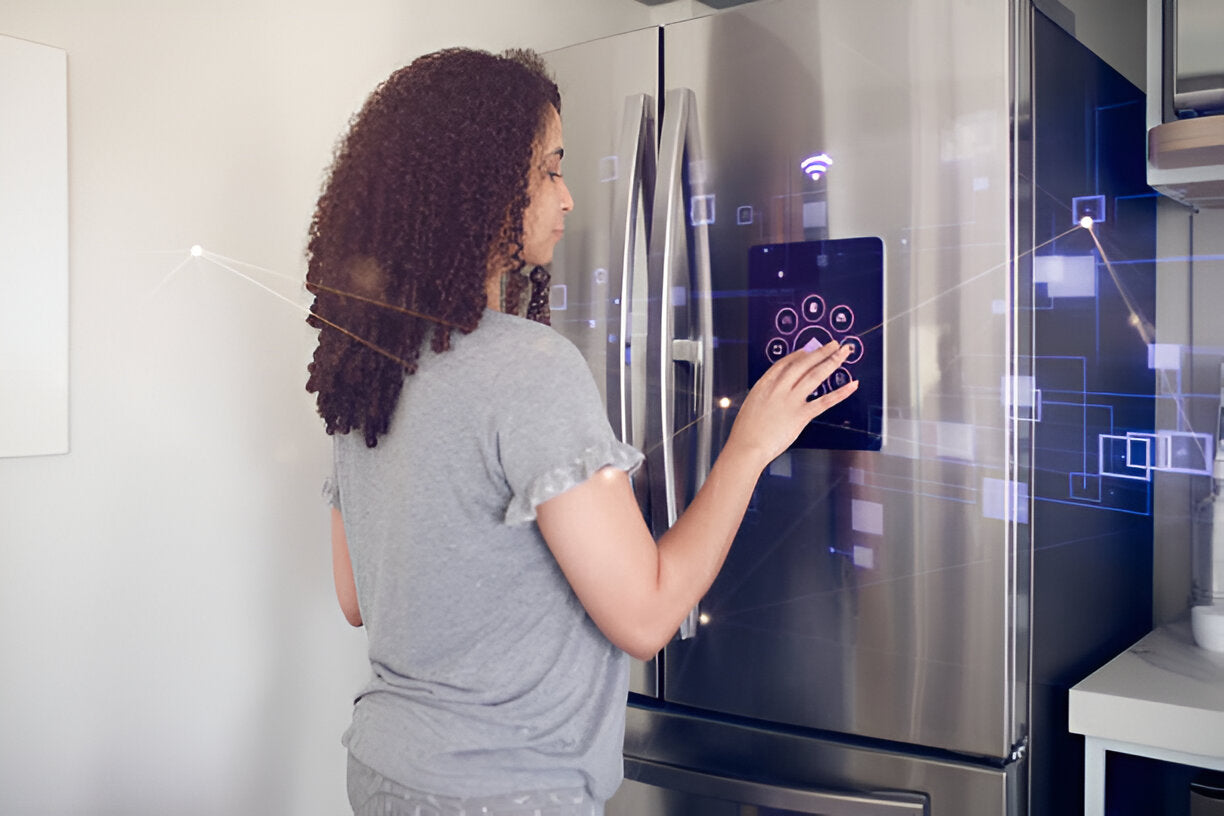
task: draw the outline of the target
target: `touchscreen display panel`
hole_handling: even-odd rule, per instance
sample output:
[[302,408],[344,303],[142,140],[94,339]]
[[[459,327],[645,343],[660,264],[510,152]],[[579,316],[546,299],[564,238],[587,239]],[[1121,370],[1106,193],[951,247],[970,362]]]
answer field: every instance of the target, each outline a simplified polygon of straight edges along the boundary
[[822,344],[834,341],[855,346],[848,360],[818,389],[817,394],[853,379],[861,381],[858,389],[850,398],[816,418],[799,436],[792,448],[879,450],[883,440],[883,241],[871,237],[753,246],[749,251],[749,379],[754,384],[772,363],[815,338]]

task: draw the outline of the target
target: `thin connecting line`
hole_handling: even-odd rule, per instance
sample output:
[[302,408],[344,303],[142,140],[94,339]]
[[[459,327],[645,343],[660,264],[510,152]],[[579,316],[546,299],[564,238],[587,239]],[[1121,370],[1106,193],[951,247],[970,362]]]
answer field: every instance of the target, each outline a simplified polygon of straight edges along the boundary
[[[1132,324],[1136,329],[1145,344],[1151,346],[1155,341],[1153,324],[1142,314],[1118,276],[1093,227],[1087,227],[1089,232],[1100,255],[1130,315]],[[1172,396],[1177,415],[1178,427],[1191,427],[1184,399],[1173,387],[1166,369],[1160,367],[1159,374],[1165,393]],[[1210,456],[1200,437],[1192,436],[1205,460]]]
[[300,278],[282,273],[277,271],[246,262],[224,256],[214,252],[208,251],[203,251],[202,254],[220,265],[217,258],[230,264],[239,265],[297,284],[301,283]]
[[[308,315],[372,350],[386,357],[406,369],[412,368],[409,363],[391,352],[386,350],[348,330],[332,321],[319,315],[308,308],[275,291],[261,282],[225,263],[218,259],[224,256],[217,256],[212,253],[204,253],[208,260],[220,267],[227,270]],[[278,277],[288,277],[282,275]]]
[[[246,281],[299,311],[338,331],[357,342],[386,357],[406,369],[412,368],[407,362],[397,355],[367,340],[284,295],[236,267],[239,264],[270,273],[279,278],[297,282],[297,278],[267,270],[252,264],[246,264],[206,250],[201,250],[198,254],[192,253],[172,270],[151,293],[150,297],[162,288],[174,275],[195,258],[200,257]],[[307,283],[307,290],[327,292],[430,321],[453,328],[467,331],[465,327],[403,307],[383,302],[364,296],[315,283]],[[673,439],[712,414],[710,410],[673,432]],[[643,453],[649,455],[662,446],[661,440]]]
[[915,312],[933,302],[942,298],[950,293],[997,272],[1026,255],[1031,254],[1055,242],[1078,229],[1084,228],[1076,225],[1062,233],[1039,244],[1026,251],[987,269],[978,274],[964,280],[904,310],[890,316],[885,320],[864,330],[860,335],[865,335],[880,330],[888,323]]
[[308,308],[296,302],[249,275],[226,262],[230,260],[210,252],[205,252],[203,255],[207,260],[247,281],[282,301],[307,314],[312,314]]
[[185,266],[193,260],[191,255],[182,261],[169,272],[162,279],[147,296],[146,300],[152,300],[161,289]]
[[[1077,225],[1007,260],[987,269],[886,319],[860,333],[865,335],[882,329],[885,324],[915,312],[955,291],[998,271],[1010,263],[1054,243],[1077,229],[1087,228],[1144,341],[1150,343],[1150,325],[1140,313],[1119,279],[1094,230]],[[250,283],[307,315],[406,368],[412,367],[403,359],[280,293],[236,267],[241,265],[287,281],[300,282],[298,278],[208,251],[201,251],[200,256]],[[314,283],[306,283],[306,290],[312,293],[326,292],[463,331],[470,329],[440,318],[357,294]],[[672,440],[714,415],[716,409],[711,408],[672,432]],[[174,267],[150,293],[150,299],[159,291],[197,255],[192,254]],[[1175,397],[1179,417],[1187,422],[1183,401]],[[826,422],[817,417],[811,424],[846,429],[842,425]],[[642,452],[648,455],[659,449],[665,443],[661,440]],[[1167,393],[1173,393],[1166,374],[1162,373]],[[734,402],[739,402],[747,392],[742,391],[735,395]],[[871,433],[861,429],[849,429],[865,435]]]
[[1145,344],[1152,344],[1154,340],[1152,325],[1141,312],[1122,283],[1096,234],[1096,230],[1088,226],[1087,230],[1091,236],[1096,247],[1101,256],[1112,279],[1131,317],[1131,321],[1138,331]]
[[400,313],[432,322],[462,331],[470,331],[471,327],[463,326],[438,317],[427,315],[408,308],[380,301],[360,295],[314,283],[306,283],[308,291],[321,291],[349,298]]
[[[995,273],[1025,256],[1033,253],[1055,242],[1078,229],[1083,229],[1081,225],[1075,225],[1060,234],[979,273],[914,305],[859,333],[860,337],[882,329],[886,324],[913,313],[939,299],[982,278]],[[715,411],[711,409],[679,428],[673,431],[673,438],[710,417]],[[818,417],[809,424],[839,428],[864,435],[875,435],[868,431],[857,428],[846,428],[842,425],[823,421]],[[642,452],[648,455],[664,444],[660,440],[652,447]],[[738,402],[747,392],[742,391],[735,395],[734,402]]]
[[[353,299],[365,303],[432,322],[463,331],[469,330],[469,328],[438,317],[432,316],[404,307],[316,283],[306,282],[305,287],[308,292],[313,293],[321,291]],[[205,250],[202,254],[209,260],[218,265],[288,302],[293,302],[246,274],[226,264],[238,264],[267,273],[282,279],[298,283],[298,278],[251,264],[234,260]],[[332,326],[336,326],[298,304],[292,304]]]
[[[325,325],[337,331],[407,369],[412,367],[408,362],[399,356],[363,338],[351,331],[278,292],[250,275],[236,268],[235,264],[239,264],[263,271],[286,280],[296,281],[299,279],[250,264],[242,263],[208,251],[201,251],[198,256],[194,253],[177,265],[149,294],[150,300],[177,273],[185,266],[197,257],[202,257],[217,266],[235,275]],[[326,287],[311,285],[316,288],[399,311],[456,328],[461,328],[445,321],[405,309]]]

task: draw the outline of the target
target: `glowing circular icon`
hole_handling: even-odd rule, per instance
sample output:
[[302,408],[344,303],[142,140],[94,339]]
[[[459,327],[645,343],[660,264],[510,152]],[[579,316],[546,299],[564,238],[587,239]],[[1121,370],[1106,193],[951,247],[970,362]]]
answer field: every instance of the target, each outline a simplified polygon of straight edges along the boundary
[[849,331],[854,323],[854,315],[853,310],[849,307],[844,305],[840,305],[833,308],[830,313],[829,322],[832,328],[836,331],[840,333]]
[[779,310],[775,318],[775,325],[778,331],[784,334],[790,334],[794,332],[798,326],[798,316],[793,308],[785,307]]
[[1079,225],[1083,228],[1087,229],[1091,229],[1094,224],[1094,220],[1091,216],[1085,215],[1079,221]]
[[790,347],[785,339],[775,337],[766,343],[765,354],[769,362],[776,362],[786,355],[790,351]]
[[793,348],[797,350],[805,347],[811,340],[816,339],[818,343],[822,346],[833,341],[831,333],[826,329],[820,326],[808,326],[804,328],[795,336]]
[[852,335],[848,335],[841,340],[842,345],[851,347],[850,353],[844,363],[848,364],[856,363],[863,358],[863,344],[859,337]]
[[801,308],[805,320],[809,322],[816,322],[825,314],[825,303],[823,299],[820,295],[814,294],[808,296],[803,300]]

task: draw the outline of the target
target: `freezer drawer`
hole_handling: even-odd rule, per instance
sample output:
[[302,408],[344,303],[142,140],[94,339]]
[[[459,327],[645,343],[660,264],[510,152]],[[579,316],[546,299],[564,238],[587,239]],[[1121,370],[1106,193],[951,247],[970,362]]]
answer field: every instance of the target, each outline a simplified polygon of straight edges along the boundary
[[976,816],[1005,813],[1009,798],[1018,796],[1016,784],[1021,762],[1001,768],[930,757],[913,756],[892,750],[842,743],[794,732],[775,731],[733,722],[718,722],[671,711],[630,706],[626,740],[626,781],[607,806],[608,816],[725,816],[815,814],[826,816]]
[[763,807],[773,816],[816,814],[823,816],[924,816],[928,813],[926,796],[914,793],[841,791],[799,788],[724,776],[641,760],[626,760],[626,774],[632,778],[619,805],[633,803],[633,813],[648,813],[659,804],[667,814],[700,814],[704,816],[739,816],[746,813],[759,813]]

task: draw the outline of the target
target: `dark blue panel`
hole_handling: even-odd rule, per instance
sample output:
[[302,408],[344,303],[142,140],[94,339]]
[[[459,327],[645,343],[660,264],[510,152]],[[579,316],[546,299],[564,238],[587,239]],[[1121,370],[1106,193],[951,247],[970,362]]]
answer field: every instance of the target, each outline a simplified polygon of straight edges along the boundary
[[835,449],[880,450],[883,395],[883,241],[873,237],[753,246],[749,252],[749,298],[748,337],[750,382],[755,383],[772,363],[814,339],[821,344],[833,341],[855,345],[856,349],[818,393],[857,378],[861,385],[851,397],[818,417],[801,434],[792,447]]
[[[1034,29],[1033,139],[1035,144],[1034,375],[1039,395],[1033,433],[1034,454],[1032,479],[1034,554],[1031,813],[1053,815],[1082,813],[1082,741],[1067,732],[1067,692],[1070,687],[1146,633],[1150,629],[1152,601],[1152,449],[1148,437],[1154,430],[1155,376],[1148,362],[1148,343],[1153,340],[1155,309],[1155,196],[1146,184],[1144,95],[1058,27],[1037,14]],[[1095,236],[1075,225],[1083,214],[1093,214]]]

